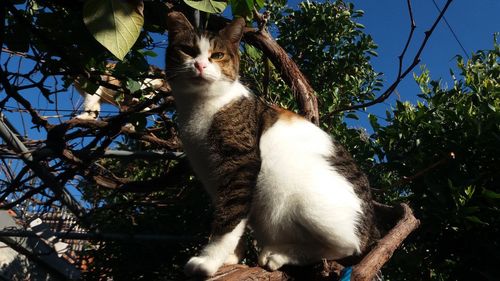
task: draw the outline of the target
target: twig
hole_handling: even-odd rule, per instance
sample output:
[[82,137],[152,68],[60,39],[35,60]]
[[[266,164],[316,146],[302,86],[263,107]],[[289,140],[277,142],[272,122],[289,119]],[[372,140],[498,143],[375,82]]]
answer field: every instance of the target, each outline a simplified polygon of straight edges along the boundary
[[429,30],[425,31],[425,36],[418,50],[413,59],[413,62],[402,73],[402,63],[409,44],[412,38],[414,29],[414,23],[410,0],[408,0],[408,7],[410,15],[411,27],[410,34],[403,50],[403,51],[399,57],[399,67],[398,74],[394,82],[387,88],[385,92],[375,99],[369,102],[350,106],[333,111],[330,115],[334,115],[345,111],[358,109],[368,107],[382,102],[386,100],[392,94],[399,84],[413,69],[416,66],[420,63],[420,56],[435,28],[442,18],[453,0],[448,0],[441,12]]
[[431,171],[435,168],[451,160],[455,159],[455,154],[454,152],[450,152],[449,154],[445,156],[441,159],[425,168],[419,171],[413,175],[407,177],[405,176],[401,179],[395,183],[395,187],[405,183],[410,182],[421,177],[422,176]]
[[11,55],[20,56],[20,57],[32,59],[32,60],[44,63],[46,61],[38,57],[31,55],[27,53],[15,51],[13,51],[7,48],[2,47],[1,50],[3,52],[7,53]]
[[8,96],[12,97],[14,99],[24,107],[30,114],[32,118],[32,122],[37,125],[43,127],[47,130],[53,126],[46,120],[41,117],[32,107],[29,101],[24,98],[14,89],[10,83],[4,70],[0,66],[0,81],[4,89]]

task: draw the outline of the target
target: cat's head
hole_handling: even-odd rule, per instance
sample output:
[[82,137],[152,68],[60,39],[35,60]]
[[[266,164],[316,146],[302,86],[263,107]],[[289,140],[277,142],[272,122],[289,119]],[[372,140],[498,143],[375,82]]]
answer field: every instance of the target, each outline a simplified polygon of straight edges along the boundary
[[238,80],[239,64],[239,43],[243,34],[245,22],[242,18],[237,18],[224,28],[217,33],[202,32],[196,31],[182,13],[176,12],[171,12],[167,19],[167,23],[169,34],[169,45],[167,50],[166,63],[167,75],[172,85],[178,84],[185,86],[200,86],[209,85],[218,81],[232,82]]

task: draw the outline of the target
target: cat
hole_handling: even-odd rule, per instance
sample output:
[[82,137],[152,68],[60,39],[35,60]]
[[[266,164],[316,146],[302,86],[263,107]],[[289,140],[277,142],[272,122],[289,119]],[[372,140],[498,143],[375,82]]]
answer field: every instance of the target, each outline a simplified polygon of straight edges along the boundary
[[366,176],[360,171],[347,151],[322,130],[302,117],[292,112],[266,103],[255,96],[239,82],[239,46],[246,22],[239,17],[217,33],[196,31],[182,13],[172,11],[167,18],[169,37],[166,60],[166,70],[176,105],[180,135],[186,153],[195,173],[201,181],[213,201],[214,213],[211,239],[198,256],[192,257],[184,267],[186,275],[212,276],[222,264],[236,264],[242,259],[239,243],[248,225],[253,231],[253,235],[261,249],[258,259],[259,265],[275,271],[286,264],[297,265],[306,265],[326,259],[337,259],[359,255],[366,251],[378,236],[374,221],[370,189]]
[[[115,99],[118,97],[119,91],[110,88],[102,85],[100,85],[94,93],[89,93],[84,89],[83,85],[85,81],[82,77],[78,77],[73,84],[75,88],[84,99],[83,106],[83,112],[75,117],[75,118],[83,120],[93,120],[97,119],[100,113],[101,103],[105,103],[112,104],[116,106],[120,106]],[[168,91],[168,85],[165,84],[165,79],[161,78],[145,78],[140,84],[140,90],[149,92],[150,93],[143,96],[148,99],[151,98],[155,95],[156,91],[161,89]],[[120,80],[108,74],[101,75],[101,80],[106,83],[119,87],[122,85]],[[157,67],[150,66],[148,74],[156,76],[164,76],[164,73]],[[128,95],[125,96],[123,105],[131,105],[138,102],[137,98],[132,98]],[[106,67],[108,69],[114,69],[116,65],[110,62]],[[148,107],[144,110],[147,111]]]

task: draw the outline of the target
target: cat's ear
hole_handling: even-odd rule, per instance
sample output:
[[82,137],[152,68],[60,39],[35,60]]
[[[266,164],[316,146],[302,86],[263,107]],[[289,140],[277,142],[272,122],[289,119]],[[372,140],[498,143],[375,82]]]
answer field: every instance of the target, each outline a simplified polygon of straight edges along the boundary
[[227,40],[234,44],[238,45],[243,35],[244,29],[246,25],[246,23],[244,19],[240,17],[239,17],[237,18],[236,18],[229,24],[223,29],[219,31],[219,34],[222,38]]
[[180,12],[172,12],[167,15],[167,28],[169,35],[173,38],[179,33],[183,31],[194,31],[194,28],[185,16]]

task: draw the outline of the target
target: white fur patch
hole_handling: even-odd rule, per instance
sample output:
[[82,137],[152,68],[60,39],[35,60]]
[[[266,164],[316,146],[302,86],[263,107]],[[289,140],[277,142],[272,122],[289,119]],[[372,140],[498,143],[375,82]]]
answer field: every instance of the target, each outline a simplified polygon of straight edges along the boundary
[[[296,254],[307,259],[336,258],[343,257],[360,252],[360,244],[356,228],[362,211],[361,202],[354,192],[351,184],[331,167],[327,159],[334,153],[332,141],[327,134],[314,125],[304,120],[298,118],[290,120],[279,120],[262,135],[260,142],[260,147],[262,162],[254,201],[257,205],[253,207],[252,226],[262,247],[275,247],[286,244],[288,248],[295,248],[301,253]],[[288,257],[292,260],[296,257]]]
[[207,61],[210,56],[210,43],[209,39],[203,36],[199,38],[198,45],[198,46],[200,50],[200,54],[199,56],[207,59]]
[[208,38],[203,36],[199,38],[197,44],[201,53],[195,58],[194,57],[193,63],[198,62],[205,65],[207,67],[203,71],[201,76],[208,80],[215,81],[219,81],[222,77],[222,73],[220,67],[216,63],[212,63],[209,59],[211,54],[210,53],[211,49],[210,46],[210,42]]

